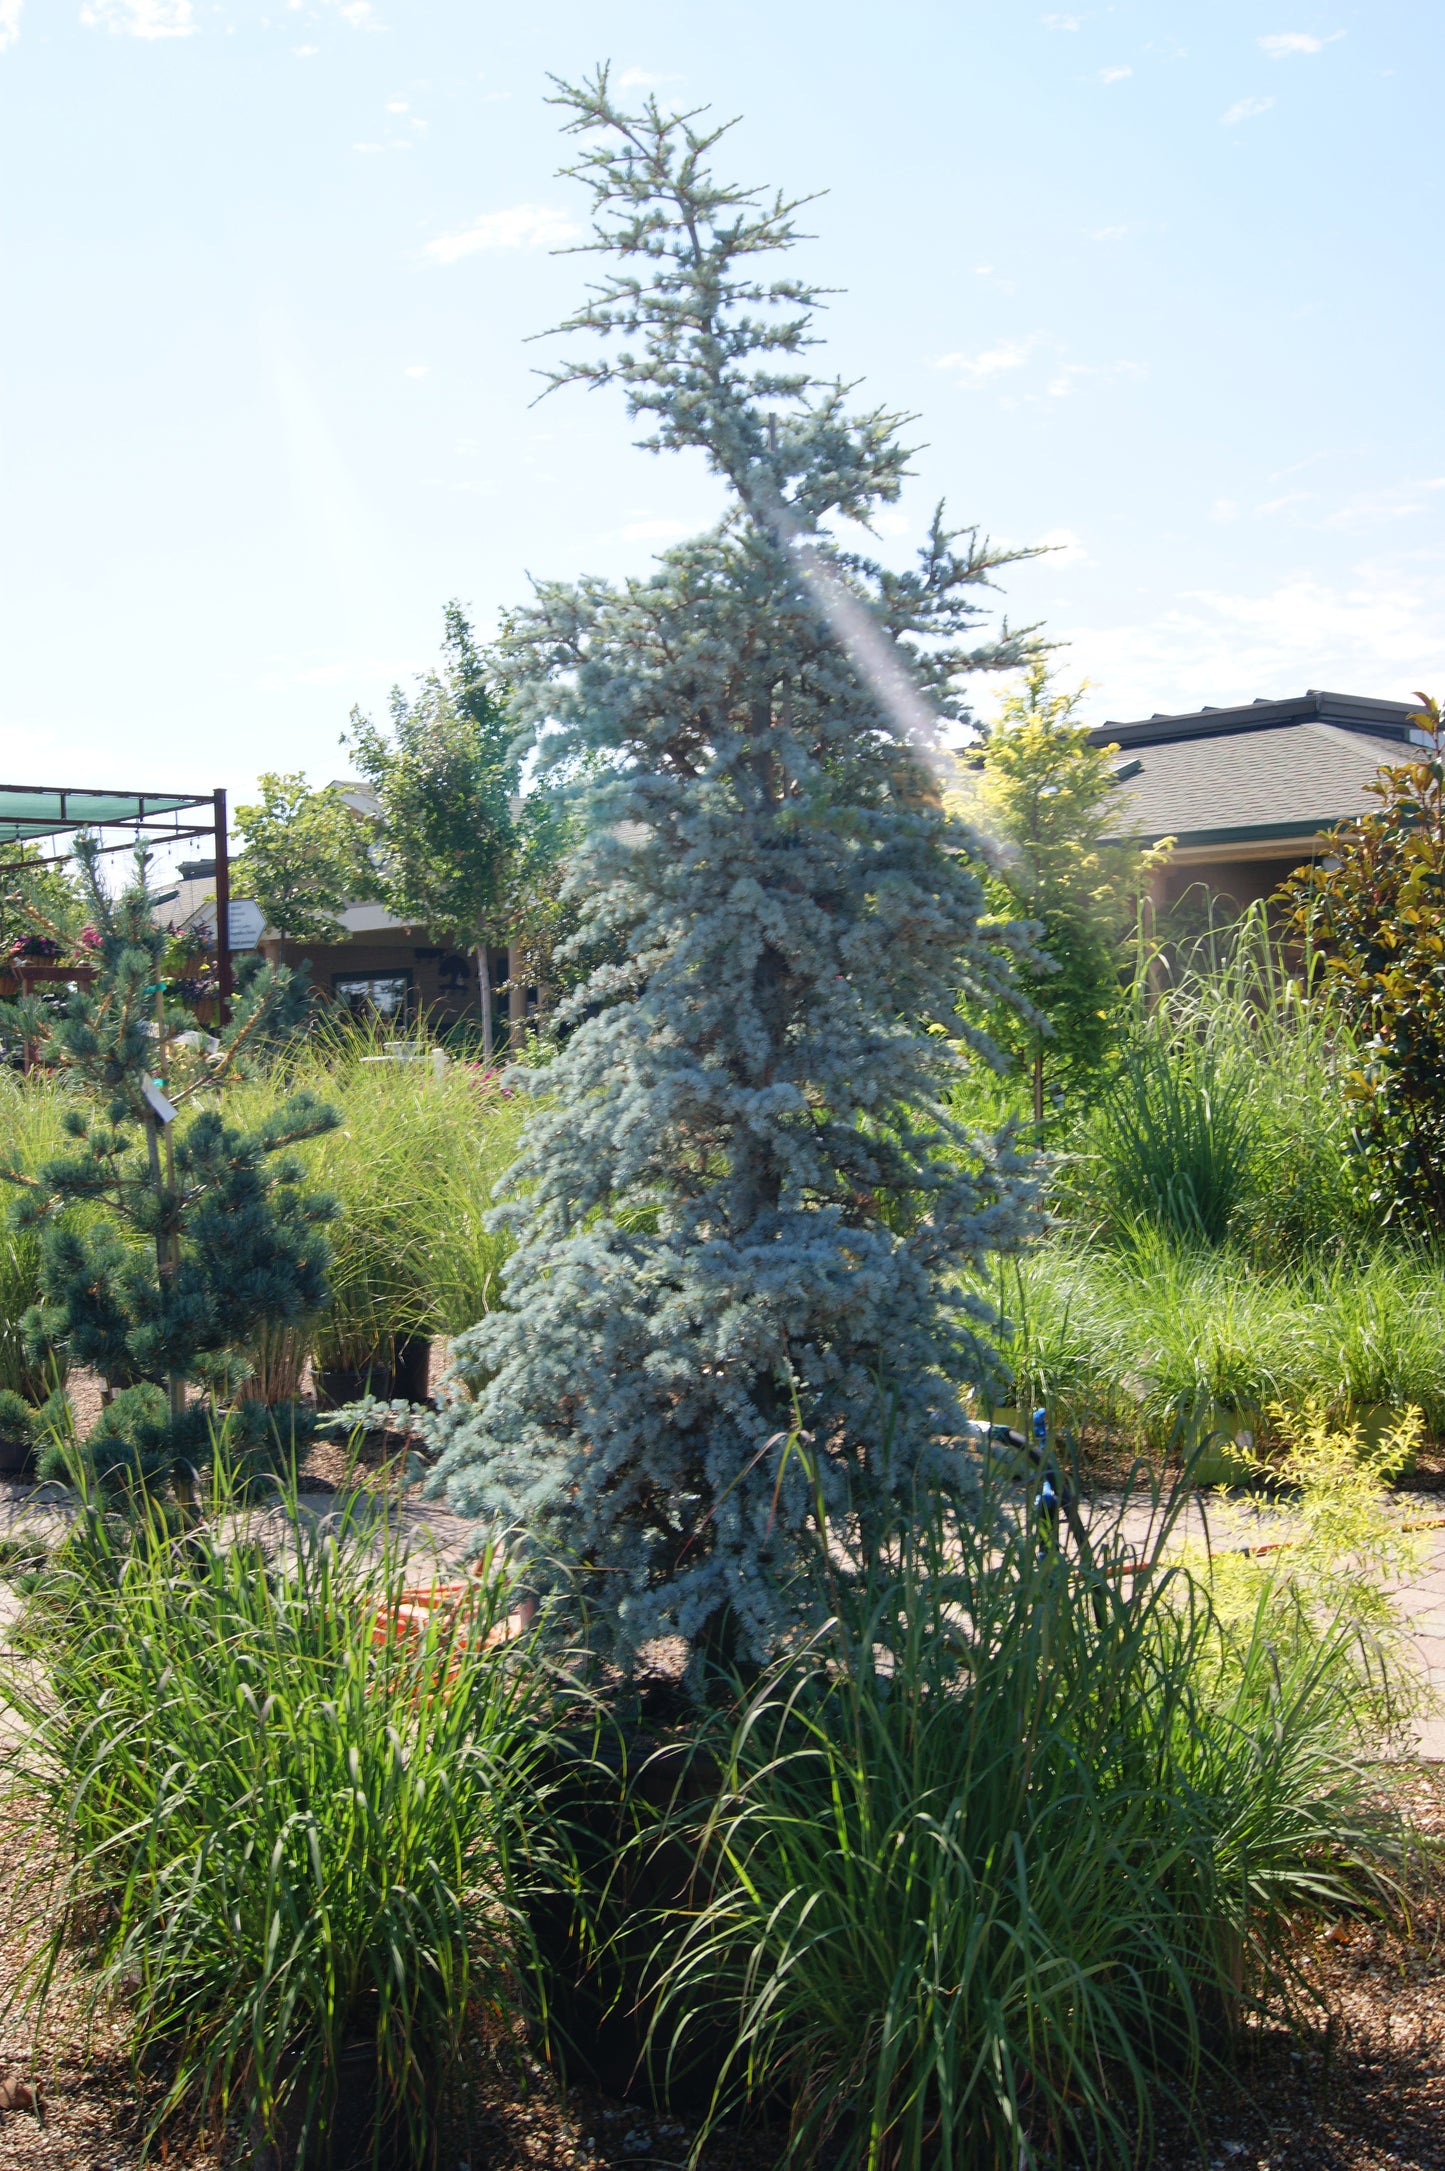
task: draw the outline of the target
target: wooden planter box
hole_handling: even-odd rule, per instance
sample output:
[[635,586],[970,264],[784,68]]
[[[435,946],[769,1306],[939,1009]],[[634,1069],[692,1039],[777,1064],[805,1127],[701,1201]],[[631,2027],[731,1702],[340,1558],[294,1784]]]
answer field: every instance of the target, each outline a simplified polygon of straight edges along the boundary
[[0,998],[29,995],[38,986],[53,985],[88,987],[95,981],[97,967],[87,963],[67,963],[63,961],[11,959],[0,967]]

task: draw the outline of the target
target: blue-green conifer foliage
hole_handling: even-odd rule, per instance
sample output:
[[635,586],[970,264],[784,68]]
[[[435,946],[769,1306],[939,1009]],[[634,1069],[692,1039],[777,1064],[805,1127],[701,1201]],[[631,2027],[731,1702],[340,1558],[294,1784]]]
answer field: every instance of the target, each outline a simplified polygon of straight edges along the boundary
[[[540,585],[505,637],[501,664],[545,766],[587,773],[587,831],[571,877],[584,946],[604,958],[571,1002],[575,1028],[535,1083],[542,1093],[499,1215],[517,1231],[503,1308],[458,1340],[457,1384],[439,1422],[443,1477],[458,1508],[528,1531],[534,1547],[581,1570],[623,1657],[658,1634],[759,1659],[787,1632],[790,1575],[814,1521],[814,1482],[785,1443],[799,1416],[832,1515],[874,1534],[920,1481],[967,1486],[959,1388],[989,1367],[984,1310],[959,1295],[963,1271],[1026,1240],[1036,1211],[1034,1178],[1009,1141],[971,1142],[945,1112],[969,1035],[958,1008],[1006,996],[1019,932],[984,927],[977,841],[943,810],[928,742],[935,720],[964,718],[964,675],[1026,660],[1028,635],[979,641],[977,591],[1008,555],[935,522],[915,569],[897,573],[843,547],[829,531],[895,500],[907,459],[893,414],[845,412],[847,387],[815,379],[802,363],[817,294],[768,266],[795,238],[795,205],[714,179],[699,117],[619,111],[603,74],[580,88],[559,85],[608,271],[563,329],[623,343],[549,372],[553,384],[620,385],[651,449],[700,453],[730,493],[718,527],[667,552],[647,579]],[[830,631],[840,595],[891,659],[883,672]],[[890,671],[909,699],[887,701]]]
[[[187,1011],[167,997],[161,970],[169,937],[157,920],[142,849],[130,884],[113,900],[101,885],[94,839],[77,843],[79,890],[98,935],[95,981],[39,1015],[0,1005],[0,1025],[38,1040],[40,1061],[68,1081],[67,1150],[30,1171],[11,1167],[0,1139],[0,1182],[16,1187],[12,1218],[41,1231],[41,1299],[22,1320],[32,1358],[95,1368],[116,1392],[83,1449],[91,1478],[110,1488],[175,1484],[188,1497],[190,1467],[206,1459],[219,1419],[207,1401],[187,1391],[196,1382],[228,1393],[244,1346],[261,1327],[299,1327],[329,1302],[327,1224],[337,1212],[334,1199],[302,1189],[304,1166],[291,1148],[337,1126],[339,1114],[307,1093],[296,1093],[248,1132],[226,1124],[215,1102],[228,1078],[244,1073],[288,999],[291,977],[284,968],[258,971],[206,1052]],[[260,1405],[247,1404],[230,1421],[233,1447],[270,1446]],[[55,1438],[40,1466],[58,1475],[68,1459]],[[156,1109],[176,1109],[164,1134]]]

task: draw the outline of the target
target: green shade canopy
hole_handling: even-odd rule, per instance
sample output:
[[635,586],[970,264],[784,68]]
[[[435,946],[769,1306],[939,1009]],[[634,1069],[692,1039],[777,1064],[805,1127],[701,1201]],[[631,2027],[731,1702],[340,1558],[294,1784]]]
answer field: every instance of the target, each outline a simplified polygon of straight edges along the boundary
[[[214,794],[185,795],[8,785],[0,785],[0,847],[35,842],[83,829],[119,825],[138,831],[144,838],[185,837],[209,831],[214,824]],[[205,809],[205,820],[180,821],[176,818],[186,811]]]

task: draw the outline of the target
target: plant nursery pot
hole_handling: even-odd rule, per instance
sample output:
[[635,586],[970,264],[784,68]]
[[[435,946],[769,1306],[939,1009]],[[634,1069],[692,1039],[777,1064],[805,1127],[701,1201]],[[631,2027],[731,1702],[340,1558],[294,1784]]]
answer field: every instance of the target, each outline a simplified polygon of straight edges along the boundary
[[1193,1482],[1199,1487],[1239,1487],[1253,1484],[1259,1476],[1252,1459],[1258,1432],[1257,1412],[1216,1403],[1191,1426],[1184,1442],[1188,1452],[1197,1451],[1192,1469]]
[[[335,2101],[322,2113],[308,2140],[305,2161],[317,2171],[415,2171],[414,2161],[405,2154],[393,2121],[385,2121],[378,2135],[378,2051],[373,2038],[345,2045],[337,2056]],[[293,2171],[300,2137],[300,2118],[294,2107],[286,2129],[273,2146],[261,2146],[253,2131],[250,2160],[254,2171]]]
[[701,1754],[690,1756],[686,1743],[643,1726],[618,1735],[599,1756],[586,1741],[571,1754],[554,1744],[548,1814],[565,1816],[585,1888],[607,1892],[608,1919],[616,1930],[598,1949],[590,1943],[575,1901],[558,1893],[532,1899],[528,1917],[550,1985],[549,2013],[567,2073],[619,2099],[694,2116],[706,2108],[724,2071],[732,2037],[724,2015],[697,2014],[675,2064],[649,2060],[649,2024],[654,2014],[648,1921],[659,1911],[696,1906],[697,1860],[677,1835],[648,1850],[628,1849],[640,1806],[654,1813],[677,1797],[704,1807],[720,1783],[717,1767]]
[[393,1360],[393,1393],[415,1403],[425,1403],[428,1398],[431,1346],[429,1338],[421,1336],[409,1336],[395,1341]]
[[391,1399],[391,1366],[378,1361],[363,1368],[345,1367],[316,1368],[314,1382],[318,1409],[330,1410],[349,1406],[370,1395],[383,1400]]
[[9,1439],[0,1436],[0,1479],[33,1477],[36,1469],[36,1451],[29,1441]]
[[[1358,1426],[1366,1446],[1372,1450],[1377,1450],[1387,1436],[1399,1423],[1403,1412],[1391,1404],[1357,1404],[1350,1409],[1349,1421]],[[1412,1453],[1401,1466],[1400,1475],[1407,1476],[1414,1473],[1419,1458]]]
[[398,1397],[417,1403],[426,1402],[430,1360],[430,1342],[426,1337],[411,1336],[396,1338],[374,1353],[370,1361],[356,1368],[321,1368],[314,1374],[318,1409],[333,1409],[347,1406],[369,1395],[385,1402]]

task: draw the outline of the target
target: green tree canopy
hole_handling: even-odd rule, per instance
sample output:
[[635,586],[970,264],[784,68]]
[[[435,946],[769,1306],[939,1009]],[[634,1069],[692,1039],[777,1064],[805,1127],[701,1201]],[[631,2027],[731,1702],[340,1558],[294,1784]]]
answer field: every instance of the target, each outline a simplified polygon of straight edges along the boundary
[[40,845],[6,846],[5,861],[0,870],[0,960],[20,940],[40,933],[65,947],[74,944],[84,919],[84,898],[68,864],[46,864]]
[[1036,922],[1042,960],[1023,967],[1021,976],[1035,1015],[1004,1007],[991,1021],[1000,1040],[1032,1068],[1035,1123],[1044,1121],[1047,1070],[1066,1088],[1095,1072],[1113,1044],[1125,1002],[1121,968],[1140,888],[1154,856],[1128,837],[1128,821],[1114,776],[1118,748],[1096,746],[1076,713],[1086,687],[1067,693],[1053,686],[1046,660],[1035,658],[1021,686],[1004,696],[968,788],[954,796],[961,811],[972,813],[1003,847],[989,889],[998,909]]
[[377,881],[365,851],[365,826],[334,784],[312,791],[303,774],[267,772],[258,779],[260,802],[236,807],[235,820],[245,848],[232,869],[232,894],[252,897],[281,937],[301,941],[334,941],[344,931],[340,915],[347,904],[376,894]]
[[354,708],[347,743],[378,804],[373,860],[383,902],[398,918],[423,923],[439,937],[476,952],[486,1054],[493,1048],[488,946],[507,939],[507,909],[519,839],[516,805],[519,777],[514,728],[490,687],[463,608],[455,600],[446,607],[443,668],[422,678],[413,699],[395,687],[390,698],[390,735]]
[[1343,1090],[1356,1113],[1356,1140],[1373,1176],[1374,1194],[1387,1221],[1403,1222],[1435,1236],[1445,1221],[1445,729],[1438,701],[1420,693],[1421,713],[1411,720],[1430,731],[1429,747],[1407,763],[1385,766],[1370,788],[1380,809],[1330,833],[1313,863],[1296,871],[1279,893],[1291,928],[1323,959],[1328,985],[1353,1031],[1360,1058],[1343,1071]]

